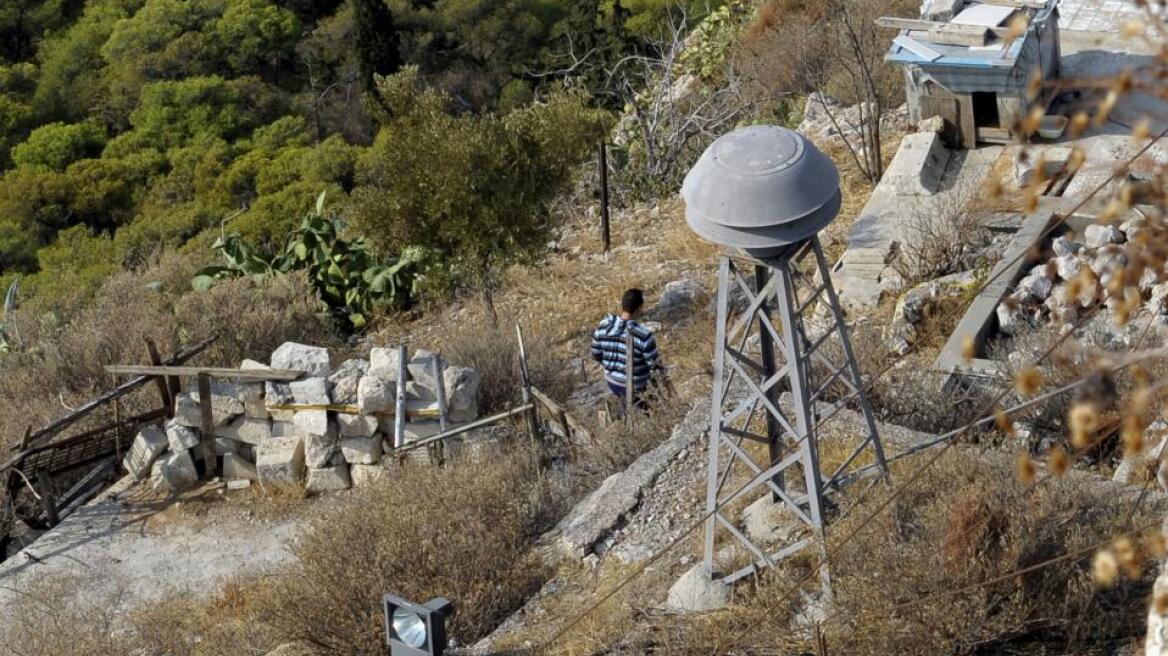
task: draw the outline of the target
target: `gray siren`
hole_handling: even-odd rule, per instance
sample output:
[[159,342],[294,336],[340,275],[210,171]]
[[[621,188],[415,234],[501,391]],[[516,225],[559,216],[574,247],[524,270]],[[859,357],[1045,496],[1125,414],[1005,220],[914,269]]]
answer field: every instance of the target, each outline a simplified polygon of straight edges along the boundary
[[841,206],[838,171],[830,159],[798,132],[775,126],[751,126],[738,129],[719,138],[706,150],[685,178],[681,192],[686,204],[686,218],[691,229],[704,239],[725,246],[742,250],[755,257],[764,258],[779,255],[789,246],[815,235],[835,218]]

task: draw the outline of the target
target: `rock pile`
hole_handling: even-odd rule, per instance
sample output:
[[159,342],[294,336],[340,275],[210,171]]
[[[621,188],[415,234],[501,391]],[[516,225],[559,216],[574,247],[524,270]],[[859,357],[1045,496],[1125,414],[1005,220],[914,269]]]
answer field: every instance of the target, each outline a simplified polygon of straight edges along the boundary
[[1050,259],[1034,267],[1018,282],[1013,291],[997,308],[998,330],[1007,335],[1014,335],[1022,326],[1037,326],[1049,321],[1065,327],[1074,324],[1085,310],[1101,302],[1111,310],[1122,309],[1133,319],[1141,310],[1157,318],[1160,323],[1168,325],[1168,272],[1149,268],[1139,271],[1138,281],[1128,278],[1139,292],[1139,298],[1135,298],[1132,291],[1116,293],[1119,277],[1133,275],[1125,245],[1136,237],[1143,228],[1141,220],[1131,220],[1118,225],[1090,225],[1083,231],[1082,242],[1062,235],[1053,240]]
[[[258,483],[266,488],[304,484],[310,494],[345,489],[389,477],[392,463],[387,454],[393,445],[396,392],[401,369],[397,349],[373,348],[368,360],[350,359],[332,369],[328,349],[289,342],[280,346],[271,356],[270,365],[248,360],[241,363],[241,370],[279,369],[305,371],[305,375],[291,383],[212,384],[212,416],[215,427],[214,450],[229,486]],[[155,489],[175,493],[192,487],[200,478],[196,464],[202,423],[199,393],[188,392],[177,395],[173,417],[164,425],[146,427],[137,435],[122,465],[137,479],[149,479]],[[441,369],[450,428],[477,418],[480,375],[475,369],[450,365],[434,354],[420,349],[406,362],[406,416],[403,442],[408,444],[440,433],[435,365]],[[309,406],[343,405],[356,407],[356,415],[311,408],[289,410],[277,408],[285,405]],[[420,448],[410,453],[415,458],[429,458],[429,451]],[[435,417],[416,421],[418,416]],[[446,444],[448,450],[459,444]]]

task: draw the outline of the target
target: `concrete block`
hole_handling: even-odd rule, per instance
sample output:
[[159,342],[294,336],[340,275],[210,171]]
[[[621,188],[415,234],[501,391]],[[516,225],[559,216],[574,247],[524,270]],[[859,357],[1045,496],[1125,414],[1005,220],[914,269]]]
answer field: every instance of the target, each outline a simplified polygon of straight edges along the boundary
[[306,434],[311,435],[323,435],[327,433],[329,428],[328,412],[324,410],[303,410],[301,411],[296,411],[293,417],[293,424]]
[[366,375],[359,380],[357,405],[359,410],[362,414],[373,414],[390,411],[394,408],[396,397],[396,383],[387,383],[379,377],[372,375]]
[[350,466],[350,475],[353,487],[357,488],[388,483],[390,479],[389,469],[379,464],[371,465],[363,465],[359,464]]
[[398,347],[390,348],[373,348],[370,352],[368,374],[387,382],[397,380],[399,376],[400,361]]
[[330,398],[328,392],[328,383],[326,378],[320,377],[309,377],[290,383],[290,387],[295,403],[300,404],[326,404],[330,403]]
[[[295,410],[269,410],[269,414],[273,422],[285,422],[290,423],[294,421]],[[291,401],[290,390],[289,392],[289,404]]]
[[140,480],[150,474],[152,466],[160,455],[165,452],[169,445],[168,437],[162,430],[154,426],[146,426],[138,433],[123,461],[123,466],[129,474]]
[[[175,399],[175,420],[178,424],[194,428],[200,428],[202,423],[199,394],[193,393],[180,393]],[[212,394],[211,400],[213,424],[217,426],[225,424],[235,417],[244,414],[245,409],[239,401],[232,397]]]
[[337,414],[337,422],[339,435],[343,438],[348,437],[370,437],[378,430],[378,418],[372,415],[359,415]]
[[905,136],[897,152],[885,173],[884,181],[892,186],[895,192],[900,195],[921,196],[930,196],[937,192],[950,157],[950,151],[944,147],[940,135],[934,132],[916,133]]
[[[472,411],[476,417],[478,410],[477,406],[478,392],[481,382],[481,375],[478,370],[466,367],[448,367],[444,373],[444,378],[448,409],[454,412],[461,413]],[[467,421],[470,419],[458,419],[462,421]]]
[[379,435],[370,437],[364,437],[348,438],[340,440],[340,449],[346,462],[353,464],[375,464],[379,462],[382,451],[382,439]]
[[296,370],[303,371],[308,377],[327,377],[330,372],[330,360],[327,348],[306,345],[293,342],[286,342],[276,349],[271,355],[271,367],[275,369]]
[[256,469],[260,484],[266,488],[299,485],[305,474],[305,451],[303,438],[293,437],[291,438],[275,438],[268,440],[256,448]]
[[292,422],[290,417],[289,421],[273,421],[271,425],[271,437],[302,437],[307,434],[299,427]]
[[437,396],[434,388],[424,385],[417,381],[411,381],[406,384],[406,400],[412,400],[430,402],[437,402]]
[[729,603],[730,589],[728,585],[720,581],[714,581],[704,572],[704,564],[698,563],[679,578],[671,588],[665,606],[670,610],[685,613],[713,611],[724,607]]
[[410,379],[419,382],[426,387],[433,389],[437,386],[433,374],[433,361],[437,360],[441,368],[445,370],[448,364],[435,353],[420,348],[409,361],[407,367]]
[[176,453],[171,453],[155,462],[151,472],[151,480],[154,490],[175,493],[185,491],[198,483],[198,475],[195,464],[188,451],[184,450]]
[[200,436],[197,431],[189,427],[181,425],[173,419],[167,422],[166,431],[170,452],[177,452],[194,448],[200,443]]
[[352,484],[348,465],[343,464],[339,465],[320,468],[310,468],[307,474],[306,491],[311,494],[317,494],[325,492],[345,490],[350,488]]
[[222,477],[229,480],[234,479],[243,479],[255,482],[259,482],[256,466],[239,455],[231,454],[226,454],[222,460]]
[[245,417],[240,417],[229,424],[215,429],[215,433],[217,437],[227,438],[235,441],[253,445],[257,445],[272,437],[271,423],[265,419],[257,419]]
[[247,489],[251,487],[252,481],[244,479],[227,480],[226,487],[228,490],[237,491]]

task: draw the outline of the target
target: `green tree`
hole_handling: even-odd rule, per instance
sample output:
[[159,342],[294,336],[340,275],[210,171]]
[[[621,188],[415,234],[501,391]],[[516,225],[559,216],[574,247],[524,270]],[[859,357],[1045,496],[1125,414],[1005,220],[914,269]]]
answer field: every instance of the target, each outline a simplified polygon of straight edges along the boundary
[[68,124],[57,122],[42,126],[32,131],[27,140],[12,149],[11,157],[16,166],[26,168],[62,172],[69,165],[82,159],[95,157],[100,154],[106,143],[106,135],[103,128],[91,122]]
[[403,244],[418,245],[437,255],[456,280],[478,287],[491,320],[496,320],[492,294],[503,268],[514,263],[534,261],[544,254],[552,226],[549,204],[567,185],[573,165],[587,154],[604,127],[604,114],[587,108],[578,96],[557,95],[549,102],[510,113],[506,116],[469,114],[453,115],[446,110],[450,99],[440,92],[418,89],[418,69],[411,67],[379,83],[384,102],[394,110],[360,164],[359,183],[352,200],[354,227],[385,253],[393,252]]
[[12,64],[31,60],[36,53],[36,48],[45,35],[75,19],[85,0],[6,0],[0,4],[0,61],[6,60]]
[[266,0],[226,0],[226,7],[221,16],[215,23],[214,31],[227,64],[237,74],[264,72],[273,79],[277,71],[291,58],[300,30],[299,22],[295,14]]
[[356,30],[356,39],[355,46],[360,69],[361,82],[364,89],[376,99],[374,75],[389,75],[397,72],[401,67],[400,41],[392,13],[384,0],[351,0],[353,5]]

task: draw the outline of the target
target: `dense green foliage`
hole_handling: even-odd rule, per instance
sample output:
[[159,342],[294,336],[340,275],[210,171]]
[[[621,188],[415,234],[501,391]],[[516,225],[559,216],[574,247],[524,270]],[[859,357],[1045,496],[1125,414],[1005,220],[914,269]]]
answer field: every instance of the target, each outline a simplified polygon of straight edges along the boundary
[[340,219],[326,217],[324,205],[326,194],[321,192],[314,208],[304,219],[300,227],[290,235],[284,247],[272,254],[264,253],[235,234],[217,239],[213,247],[226,259],[226,264],[203,267],[191,282],[195,290],[204,291],[221,280],[245,276],[260,279],[299,270],[307,271],[310,282],[334,316],[346,328],[359,329],[365,326],[372,312],[382,306],[407,307],[416,290],[421,266],[425,260],[425,251],[417,247],[407,248],[398,256],[383,262],[374,257],[363,238],[349,239],[342,237],[344,226]]
[[[319,192],[326,190],[337,211],[387,259],[417,244],[439,254],[442,285],[489,284],[500,266],[538,258],[549,230],[548,204],[569,183],[569,172],[599,135],[605,117],[587,106],[620,107],[606,88],[605,66],[652,43],[671,11],[697,20],[708,7],[694,0],[11,0],[0,3],[0,285],[22,274],[28,296],[41,298],[43,307],[64,310],[84,302],[112,272],[143,266],[166,249],[194,249],[210,256],[215,236],[228,231],[267,253],[281,248]],[[565,68],[564,63],[582,57],[586,65]]]

